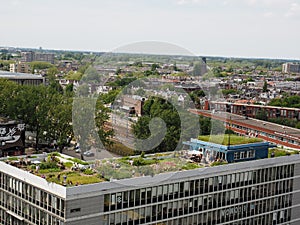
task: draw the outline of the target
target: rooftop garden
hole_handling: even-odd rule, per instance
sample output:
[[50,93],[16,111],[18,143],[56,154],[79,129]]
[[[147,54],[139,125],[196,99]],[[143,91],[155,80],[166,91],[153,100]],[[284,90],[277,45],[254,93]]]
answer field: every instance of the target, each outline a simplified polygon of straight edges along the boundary
[[116,159],[109,159],[101,160],[97,161],[95,166],[97,170],[104,178],[109,179],[122,179],[134,177],[147,176],[153,176],[156,174],[167,172],[174,172],[184,170],[189,170],[198,168],[202,168],[200,165],[184,157],[181,152],[173,152],[171,153],[158,153],[149,155],[145,155],[143,152],[140,156],[125,157]]
[[30,172],[35,175],[39,176],[45,179],[49,182],[52,182],[66,186],[71,186],[78,185],[95,183],[105,181],[97,172],[92,169],[92,165],[84,161],[74,158],[63,156],[58,153],[52,153],[45,156],[32,156],[23,158],[21,157],[11,157],[7,158],[6,162],[19,168]]
[[261,142],[264,140],[257,138],[250,138],[242,136],[234,135],[230,134],[232,135],[224,134],[226,135],[215,135],[201,136],[200,135],[198,139],[202,141],[216,143],[214,144],[219,144],[227,146],[230,145],[237,145],[255,143]]
[[290,149],[274,148],[270,149],[269,150],[268,157],[271,158],[278,157],[287,156],[295,154],[299,154],[299,151]]
[[148,176],[153,176],[161,173],[195,169],[203,167],[189,159],[183,150],[182,152],[160,153],[146,155],[143,152],[140,156],[136,156],[98,160],[89,163],[81,160],[57,153],[53,153],[40,157],[12,157],[5,159],[7,163],[29,172],[45,179],[49,182],[53,182],[62,185],[70,187],[80,185],[96,183],[106,181],[123,179],[135,177]]

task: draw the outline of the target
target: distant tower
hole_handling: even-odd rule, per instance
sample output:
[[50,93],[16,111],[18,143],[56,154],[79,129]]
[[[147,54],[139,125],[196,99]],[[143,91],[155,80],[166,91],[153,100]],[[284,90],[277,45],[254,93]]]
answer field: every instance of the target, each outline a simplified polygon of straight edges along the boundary
[[208,71],[207,66],[207,62],[206,57],[202,57],[201,70],[201,75],[203,75],[207,73]]

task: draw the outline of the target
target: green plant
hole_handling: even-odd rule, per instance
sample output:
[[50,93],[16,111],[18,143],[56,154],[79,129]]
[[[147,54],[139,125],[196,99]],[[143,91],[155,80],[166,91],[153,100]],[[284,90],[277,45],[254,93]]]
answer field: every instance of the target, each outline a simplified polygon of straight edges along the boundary
[[89,165],[89,163],[76,158],[71,158],[73,159],[69,159],[72,161],[79,164],[84,165]]
[[59,168],[56,162],[52,162],[51,161],[47,162],[44,162],[39,165],[39,166],[41,170],[50,169],[55,169]]
[[60,153],[56,152],[53,152],[48,155],[50,156],[54,156],[61,157]]
[[181,168],[184,170],[190,170],[200,168],[200,166],[194,163],[188,163]]
[[16,157],[9,157],[8,160],[11,161],[17,161],[19,159]]
[[216,166],[224,165],[228,164],[228,162],[222,161],[216,161],[212,163],[209,165],[213,167],[214,166]]
[[73,163],[71,162],[65,162],[64,165],[66,168],[71,168],[73,165]]
[[86,175],[92,175],[96,172],[95,171],[89,168],[85,170],[84,173]]

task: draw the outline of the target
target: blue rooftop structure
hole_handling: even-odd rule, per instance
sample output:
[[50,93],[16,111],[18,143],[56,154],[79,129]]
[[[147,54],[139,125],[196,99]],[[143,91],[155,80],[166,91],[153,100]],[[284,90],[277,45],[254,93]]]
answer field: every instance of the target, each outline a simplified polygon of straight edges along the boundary
[[260,159],[268,158],[268,148],[277,147],[273,145],[268,142],[263,142],[235,145],[227,146],[203,141],[196,139],[191,139],[191,141],[183,142],[184,145],[189,146],[190,150],[194,152],[199,152],[200,156],[208,162],[213,162],[217,160],[224,160],[229,163],[245,161]]

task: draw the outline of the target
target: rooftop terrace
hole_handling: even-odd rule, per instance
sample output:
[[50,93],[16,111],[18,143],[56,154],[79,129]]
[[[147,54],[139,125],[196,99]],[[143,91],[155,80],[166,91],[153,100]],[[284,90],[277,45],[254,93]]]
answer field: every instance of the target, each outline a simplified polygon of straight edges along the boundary
[[92,162],[88,162],[57,153],[45,154],[28,157],[9,157],[2,160],[7,163],[45,179],[50,182],[69,187],[73,186],[96,183],[107,181],[118,180],[137,177],[150,176],[167,172],[173,172],[185,170],[189,170],[203,167],[189,159],[189,158],[185,151],[180,152],[162,153],[129,157],[105,159],[101,160],[96,160]]
[[238,145],[256,143],[263,142],[263,140],[258,138],[250,138],[242,136],[233,135],[229,135],[227,134],[225,135],[215,135],[203,136],[199,136],[199,140],[213,143],[227,146],[232,145]]

